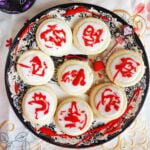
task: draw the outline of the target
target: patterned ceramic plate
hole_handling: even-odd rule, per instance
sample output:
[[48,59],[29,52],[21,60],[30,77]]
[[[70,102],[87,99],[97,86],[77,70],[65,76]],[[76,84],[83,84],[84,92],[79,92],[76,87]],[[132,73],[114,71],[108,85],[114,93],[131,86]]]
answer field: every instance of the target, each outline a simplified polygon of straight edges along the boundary
[[[16,114],[21,121],[29,130],[40,138],[50,143],[61,146],[65,147],[74,148],[84,148],[98,145],[106,142],[112,139],[118,135],[126,129],[134,120],[137,115],[141,109],[145,99],[147,93],[149,81],[149,73],[148,62],[143,45],[142,44],[137,36],[134,32],[132,27],[128,25],[125,21],[113,13],[103,8],[96,6],[87,4],[76,3],[72,4],[66,4],[53,7],[46,10],[42,12],[29,21],[21,30],[18,34],[15,39],[8,55],[5,74],[6,88],[9,100]],[[88,17],[89,16],[102,19],[108,26],[110,30],[112,38],[110,46],[102,54],[90,57],[85,55],[80,54],[74,46],[72,48],[70,54],[62,57],[51,57],[54,61],[56,69],[57,70],[58,66],[68,59],[77,59],[87,61],[92,65],[96,61],[100,61],[102,67],[95,71],[93,67],[95,80],[93,84],[96,84],[109,81],[105,73],[105,69],[104,67],[107,59],[113,51],[117,48],[124,48],[139,52],[142,56],[146,67],[145,73],[140,82],[134,86],[126,88],[125,89],[127,96],[128,102],[128,106],[124,114],[118,118],[112,121],[105,123],[95,119],[90,129],[82,135],[73,137],[66,135],[59,130],[56,126],[54,122],[46,126],[41,127],[37,130],[30,122],[28,122],[23,118],[21,104],[23,95],[30,86],[24,83],[19,77],[16,71],[16,62],[18,58],[21,54],[29,49],[38,49],[35,39],[35,33],[39,23],[46,19],[51,17],[55,18],[59,18],[67,22],[72,28],[79,19]],[[54,90],[59,91],[57,95],[60,99],[65,96],[60,88],[54,75],[51,81],[48,83]],[[88,95],[82,95],[87,97]]]

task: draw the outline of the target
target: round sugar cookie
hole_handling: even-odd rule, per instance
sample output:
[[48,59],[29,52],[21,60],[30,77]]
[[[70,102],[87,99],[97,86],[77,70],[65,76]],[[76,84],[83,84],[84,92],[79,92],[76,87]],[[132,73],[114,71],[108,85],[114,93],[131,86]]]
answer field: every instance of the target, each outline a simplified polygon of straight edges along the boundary
[[108,46],[110,44],[111,36],[109,29],[105,23],[99,19],[93,18],[85,18],[87,19],[83,19],[76,24],[73,31],[73,36],[74,44],[75,44],[77,48],[83,52],[88,55],[92,55],[100,53],[104,51]]
[[85,93],[91,86],[93,82],[93,73],[91,69],[87,63],[88,62],[85,62],[77,60],[69,60],[62,64],[58,70],[57,77],[58,75],[58,82],[60,85],[60,86],[67,94],[72,95],[79,95]]
[[46,84],[52,77],[54,73],[54,64],[52,60],[49,56],[42,52],[38,50],[30,50],[22,54],[19,58],[17,62],[17,71],[21,79],[26,83],[30,85],[39,85]]
[[66,54],[69,50],[72,44],[72,33],[70,28],[68,24],[63,21],[59,19],[55,19],[51,18],[44,21],[40,24],[36,32],[36,40],[39,47],[42,51],[49,55],[54,56],[61,56]]
[[52,121],[53,117],[54,114],[57,106],[57,98],[55,94],[51,89],[50,87],[46,86],[36,86],[31,88],[25,93],[25,94],[23,98],[22,105],[23,115],[25,119],[33,124],[37,124],[41,126],[47,124],[48,124]]
[[141,55],[136,52],[123,49],[115,52],[108,58],[106,65],[106,72],[110,80],[116,84],[122,87],[127,87],[132,86],[139,82],[144,74],[145,70],[144,62],[143,61]]
[[127,107],[127,102],[126,95],[123,89],[111,83],[105,83],[97,86],[92,89],[90,95],[90,102],[92,109],[96,116],[102,120],[104,122],[113,120],[119,117],[123,114]]
[[89,105],[83,100],[77,97],[71,97],[61,102],[58,107],[56,112],[55,119],[56,123],[61,130],[65,133],[69,135],[74,136],[80,135],[88,130],[92,124],[93,120],[93,113]]

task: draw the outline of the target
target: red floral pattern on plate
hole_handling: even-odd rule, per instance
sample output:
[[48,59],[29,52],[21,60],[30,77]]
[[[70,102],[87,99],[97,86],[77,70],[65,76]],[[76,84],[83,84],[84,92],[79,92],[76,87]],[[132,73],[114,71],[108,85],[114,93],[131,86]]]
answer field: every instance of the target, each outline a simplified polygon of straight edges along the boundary
[[10,38],[6,40],[6,42],[5,46],[9,48],[11,47],[13,40],[14,39]]

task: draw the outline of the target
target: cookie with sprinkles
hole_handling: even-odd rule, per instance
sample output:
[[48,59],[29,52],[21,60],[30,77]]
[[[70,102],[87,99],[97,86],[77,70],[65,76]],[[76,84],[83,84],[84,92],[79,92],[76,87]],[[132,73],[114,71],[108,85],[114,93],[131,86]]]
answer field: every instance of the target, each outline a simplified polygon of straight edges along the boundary
[[90,67],[87,62],[85,62],[77,60],[69,60],[62,64],[58,70],[57,77],[58,75],[58,82],[60,85],[60,86],[67,94],[72,95],[79,95],[85,93],[91,86],[93,82],[93,73]]
[[119,117],[123,114],[127,107],[127,102],[126,95],[123,88],[121,88],[111,83],[105,83],[97,86],[92,89],[90,95],[90,103],[93,111],[98,118],[103,122],[110,121]]
[[54,64],[52,60],[49,56],[42,52],[38,50],[28,50],[20,56],[17,62],[17,70],[18,74],[22,80],[26,83],[30,85],[39,85],[46,84],[52,77],[54,73]]
[[39,47],[42,51],[49,55],[54,56],[62,56],[68,53],[69,50],[72,44],[72,33],[70,28],[68,24],[63,21],[59,19],[52,19],[52,18],[44,21],[40,24],[36,32],[36,40]]
[[75,44],[77,48],[78,48],[83,52],[88,55],[92,55],[97,54],[102,52],[107,48],[109,44],[111,39],[111,35],[109,29],[105,23],[99,19],[93,18],[85,18],[87,19],[83,19],[76,24],[74,28],[73,35],[74,44]]
[[106,64],[106,72],[110,80],[116,84],[122,87],[127,87],[132,86],[139,82],[144,74],[145,70],[145,68],[144,63],[142,58],[138,52],[136,52],[129,50],[122,49],[115,52],[110,56]]
[[26,120],[35,125],[39,124],[38,125],[40,126],[51,123],[52,121],[53,116],[55,112],[57,105],[57,98],[55,94],[51,89],[50,87],[46,86],[37,86],[30,88],[25,94],[23,98],[22,104],[23,116],[25,119]]
[[85,132],[89,129],[93,121],[93,113],[90,107],[87,102],[77,97],[71,97],[61,102],[58,107],[56,112],[55,119],[56,122],[59,128],[65,133],[69,135],[74,136],[80,135]]

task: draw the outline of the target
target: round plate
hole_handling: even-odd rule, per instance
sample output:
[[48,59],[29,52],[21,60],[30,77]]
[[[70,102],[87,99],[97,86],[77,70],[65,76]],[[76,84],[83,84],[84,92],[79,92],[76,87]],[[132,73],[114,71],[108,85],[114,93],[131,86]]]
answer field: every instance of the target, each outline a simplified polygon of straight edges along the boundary
[[[134,32],[132,27],[119,17],[115,14],[103,8],[96,6],[88,4],[76,3],[71,4],[65,4],[53,7],[46,10],[42,12],[29,21],[21,30],[18,34],[15,39],[8,55],[7,61],[5,69],[5,79],[7,94],[11,105],[16,114],[23,124],[33,133],[40,138],[50,143],[60,146],[72,148],[84,148],[98,145],[106,142],[112,139],[118,135],[126,129],[134,120],[137,115],[141,109],[145,99],[147,93],[149,81],[149,73],[148,62],[143,45],[142,44],[137,36]],[[61,132],[57,127],[54,122],[46,126],[36,129],[31,123],[24,120],[22,114],[22,110],[21,106],[22,98],[25,93],[30,86],[24,83],[19,77],[16,71],[16,63],[19,56],[24,52],[30,49],[38,49],[35,39],[35,33],[39,23],[48,18],[59,18],[65,21],[72,27],[79,19],[84,18],[90,16],[102,19],[108,26],[110,30],[112,38],[110,46],[108,47],[106,51],[99,55],[91,56],[87,56],[82,54],[73,46],[69,54],[65,56],[59,57],[51,57],[54,61],[56,69],[57,70],[58,66],[66,60],[71,59],[77,59],[87,61],[91,64],[97,60],[105,64],[101,66],[105,66],[107,59],[113,51],[117,48],[124,48],[139,52],[142,56],[146,67],[145,73],[140,82],[134,86],[126,88],[125,89],[127,96],[128,102],[128,106],[124,114],[118,118],[112,121],[105,123],[99,120],[95,119],[90,129],[82,135],[73,137],[67,135]],[[109,81],[105,73],[104,68],[101,68],[101,70],[94,72],[95,80],[93,84],[96,84]],[[51,81],[47,84],[52,87],[57,94],[58,98],[63,98],[64,94],[57,83],[56,75],[55,74]]]

